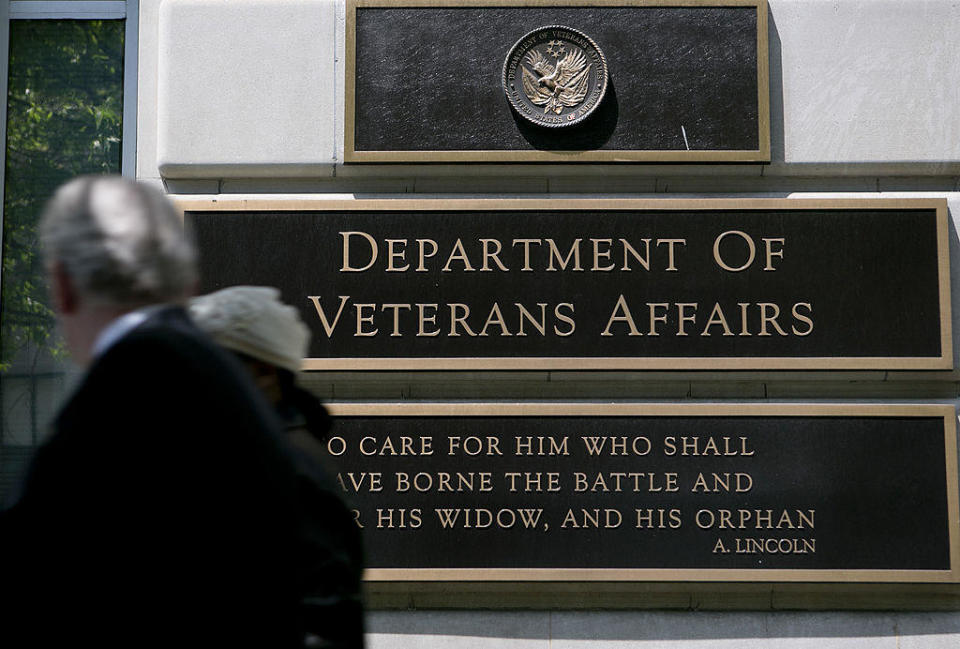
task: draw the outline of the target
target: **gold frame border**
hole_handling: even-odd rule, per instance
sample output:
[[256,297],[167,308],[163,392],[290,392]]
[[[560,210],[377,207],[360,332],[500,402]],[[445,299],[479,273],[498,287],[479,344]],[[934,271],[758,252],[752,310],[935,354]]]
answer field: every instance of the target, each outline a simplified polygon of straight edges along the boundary
[[418,211],[639,210],[707,210],[716,211],[785,209],[803,211],[823,209],[855,210],[864,209],[936,209],[941,352],[939,357],[742,357],[463,357],[441,358],[304,358],[303,369],[335,371],[432,370],[530,370],[534,371],[577,370],[947,370],[953,369],[952,326],[950,290],[948,213],[946,199],[773,199],[757,198],[713,199],[354,199],[294,198],[197,198],[179,197],[174,201],[181,211]]
[[328,408],[334,417],[493,416],[535,417],[544,416],[659,416],[838,417],[937,417],[943,419],[950,566],[949,570],[920,570],[688,569],[368,569],[364,578],[366,582],[666,582],[815,582],[838,583],[960,583],[960,499],[958,493],[957,440],[957,414],[952,404],[893,404],[751,403],[651,404],[595,403],[489,403],[373,403],[329,404]]
[[[345,62],[344,153],[345,163],[511,162],[569,163],[574,162],[624,162],[669,163],[684,162],[719,163],[769,163],[771,159],[770,144],[770,107],[768,29],[768,10],[766,0],[470,0],[466,3],[461,0],[346,0]],[[754,6],[757,11],[758,150],[730,150],[679,151],[665,150],[579,151],[575,150],[559,151],[464,150],[442,151],[359,151],[355,149],[356,87],[356,11],[360,8],[448,7],[605,7],[609,6],[718,7]]]

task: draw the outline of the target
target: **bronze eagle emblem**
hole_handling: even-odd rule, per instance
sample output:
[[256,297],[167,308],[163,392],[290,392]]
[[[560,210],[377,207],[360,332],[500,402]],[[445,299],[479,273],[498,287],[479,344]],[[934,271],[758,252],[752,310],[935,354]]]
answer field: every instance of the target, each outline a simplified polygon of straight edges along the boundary
[[592,65],[587,65],[587,58],[583,50],[571,46],[571,51],[566,52],[566,44],[557,40],[548,42],[547,53],[554,57],[556,64],[552,64],[538,50],[532,50],[527,54],[526,61],[533,71],[522,65],[522,83],[525,94],[533,104],[544,107],[544,114],[551,111],[559,115],[565,107],[575,106],[583,101],[587,94],[589,75]]

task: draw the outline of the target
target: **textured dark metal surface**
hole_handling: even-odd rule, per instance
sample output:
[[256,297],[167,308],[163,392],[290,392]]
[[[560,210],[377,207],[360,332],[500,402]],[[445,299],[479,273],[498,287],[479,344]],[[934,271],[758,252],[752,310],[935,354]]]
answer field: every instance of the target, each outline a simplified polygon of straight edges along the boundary
[[[346,452],[336,458],[364,527],[368,568],[504,568],[950,570],[947,478],[943,418],[893,417],[339,417],[333,434],[345,439]],[[491,489],[480,492],[478,477],[472,490],[439,491],[437,473],[457,473],[491,472]],[[433,454],[400,456],[400,436],[431,438]],[[612,453],[609,438],[599,456],[587,452],[584,437],[626,438],[624,454]],[[382,474],[383,491],[350,488],[349,472],[357,479],[374,471]],[[681,455],[683,435],[702,452],[712,435],[720,455]],[[433,489],[398,491],[397,472],[410,477],[425,472],[418,484]],[[457,525],[444,527],[436,510],[461,509]],[[575,471],[587,475],[590,487],[602,473],[602,487],[577,490]],[[758,552],[749,539],[774,539],[774,552]],[[477,529],[477,508],[493,513],[493,525]],[[634,438],[648,439],[650,452],[640,457],[632,452]],[[643,479],[622,478],[619,492],[610,473],[645,472]],[[713,473],[729,477],[730,491],[714,491]],[[532,438],[531,453],[517,454],[517,438]],[[597,513],[601,526],[584,525],[583,509]],[[525,525],[515,510],[531,510],[537,525]],[[706,474],[711,491],[694,490],[699,473]],[[500,528],[495,518],[501,509],[512,510],[500,520],[514,525]],[[388,437],[398,454],[380,454]],[[556,490],[548,489],[547,472],[557,473]],[[637,510],[655,512],[638,527]],[[676,489],[668,489],[665,474],[676,473]],[[363,448],[374,453],[364,456],[358,449],[362,437],[372,437]],[[755,513],[771,509],[770,526]],[[814,525],[801,524],[797,509],[808,515]],[[720,524],[721,509],[733,513],[726,524]],[[491,436],[501,454],[487,453]],[[519,473],[512,492],[507,472]],[[563,525],[570,509],[578,523]],[[472,445],[463,442],[470,435],[485,441]],[[553,454],[566,437],[566,454]],[[740,479],[741,492],[736,492],[736,473],[749,475]],[[745,450],[753,455],[721,455]],[[530,489],[524,474],[535,476]],[[750,512],[742,524],[739,510]],[[716,549],[719,539],[727,552]],[[459,439],[451,448],[450,435]]]
[[[356,27],[356,73],[355,146],[357,151],[553,150],[754,150],[758,148],[757,24],[755,7],[601,7],[517,8],[358,8]],[[589,119],[560,133],[529,124],[511,109],[499,82],[504,58],[518,38],[535,28],[553,24],[567,25],[590,35],[607,56],[610,78],[606,99]]]

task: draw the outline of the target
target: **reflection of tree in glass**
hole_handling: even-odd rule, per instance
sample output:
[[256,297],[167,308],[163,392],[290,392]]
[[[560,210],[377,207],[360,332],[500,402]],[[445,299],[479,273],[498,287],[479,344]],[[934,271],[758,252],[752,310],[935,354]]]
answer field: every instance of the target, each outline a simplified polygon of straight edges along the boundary
[[57,354],[61,343],[53,337],[54,323],[46,292],[43,265],[37,239],[37,216],[46,199],[59,184],[78,174],[119,173],[121,156],[123,21],[15,20],[10,23],[10,49],[4,211],[2,311],[0,326],[0,370],[8,369],[15,355],[23,348],[33,346],[36,353],[47,351]]

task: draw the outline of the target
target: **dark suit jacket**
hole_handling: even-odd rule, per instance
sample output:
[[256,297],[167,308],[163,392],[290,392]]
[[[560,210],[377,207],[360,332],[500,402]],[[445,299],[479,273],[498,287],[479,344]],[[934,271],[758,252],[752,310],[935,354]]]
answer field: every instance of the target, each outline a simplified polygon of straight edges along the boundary
[[199,333],[180,308],[169,308],[155,314],[94,361],[81,384],[57,417],[51,437],[38,449],[17,503],[0,517],[0,634],[8,635],[6,646],[26,632],[29,646],[65,646],[80,643],[101,646],[298,646],[295,618],[302,590],[297,571],[296,473],[273,413],[236,361]]

